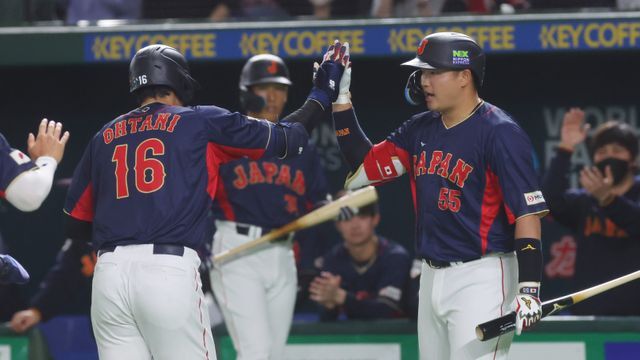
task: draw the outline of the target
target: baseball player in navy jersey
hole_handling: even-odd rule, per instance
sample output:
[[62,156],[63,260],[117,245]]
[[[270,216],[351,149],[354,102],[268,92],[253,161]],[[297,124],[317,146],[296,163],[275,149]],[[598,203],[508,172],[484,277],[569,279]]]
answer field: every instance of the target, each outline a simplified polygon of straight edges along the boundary
[[414,115],[380,143],[372,145],[360,128],[348,96],[349,70],[343,77],[339,99],[334,106],[334,123],[340,147],[352,170],[345,185],[350,188],[390,181],[405,173],[409,173],[416,218],[417,251],[423,262],[419,296],[418,330],[421,359],[483,359],[506,358],[513,335],[503,336],[487,342],[477,341],[475,331],[476,325],[516,309],[518,334],[540,319],[541,311],[539,296],[542,261],[540,246],[540,217],[548,211],[534,173],[531,143],[524,131],[501,109],[479,98],[478,91],[483,79],[485,58],[482,50],[474,40],[463,34],[447,32],[428,35],[421,41],[416,58],[403,64],[418,69],[410,76],[407,86],[407,97],[414,103],[427,105],[429,111]]
[[310,298],[320,304],[324,310],[320,317],[324,320],[331,320],[343,315],[350,319],[378,319],[404,316],[402,304],[408,282],[411,258],[401,245],[378,234],[375,230],[380,221],[378,203],[360,208],[356,215],[344,220],[336,220],[336,227],[343,240],[322,257],[321,274],[314,279],[309,288]]
[[137,51],[130,64],[130,90],[139,102],[139,107],[108,122],[91,140],[74,174],[64,210],[69,215],[68,238],[91,238],[98,257],[93,278],[91,316],[100,359],[212,359],[216,357],[198,271],[200,261],[195,249],[205,241],[207,214],[219,184],[217,169],[226,162],[244,156],[254,159],[265,157],[287,158],[299,154],[307,143],[308,133],[324,115],[324,111],[337,96],[337,86],[345,66],[338,62],[326,61],[321,65],[308,98],[303,106],[282,122],[276,124],[263,120],[254,119],[213,106],[185,106],[191,99],[197,82],[190,75],[184,55],[165,45],[151,45]]
[[[16,149],[12,148],[0,132],[0,196],[21,211],[29,212],[38,209],[49,193],[51,188],[55,171],[64,154],[64,149],[69,138],[69,132],[62,133],[62,123],[51,121],[44,119],[40,122],[38,135],[28,134],[28,156]],[[29,275],[19,262],[9,255],[0,254],[0,283],[26,283],[29,279]]]
[[[312,145],[307,145],[300,156],[290,159],[266,159],[254,160],[243,158],[220,165],[220,181],[212,209],[216,227],[212,248],[214,254],[235,247],[259,237],[296,219],[327,198],[327,188],[325,176],[315,149]],[[224,264],[214,264],[211,274],[212,288],[222,311],[239,359],[282,359],[285,346],[292,320],[297,290],[297,279],[294,255],[288,238],[262,249]],[[288,88],[291,84],[288,69],[281,58],[267,53],[249,58],[240,75],[240,101],[248,116],[259,118],[265,118],[276,125],[287,100]]]

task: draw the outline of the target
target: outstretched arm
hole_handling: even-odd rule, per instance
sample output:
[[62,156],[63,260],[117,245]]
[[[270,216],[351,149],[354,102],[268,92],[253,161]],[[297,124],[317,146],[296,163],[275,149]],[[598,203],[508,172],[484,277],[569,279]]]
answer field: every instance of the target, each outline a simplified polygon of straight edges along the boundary
[[351,171],[345,183],[345,188],[353,189],[372,184],[377,185],[391,180],[402,175],[409,169],[409,153],[395,142],[389,139],[382,141],[374,146],[360,126],[351,101],[351,95],[349,91],[351,79],[351,62],[349,61],[341,79],[338,96],[333,105],[333,124],[338,143],[342,153]]

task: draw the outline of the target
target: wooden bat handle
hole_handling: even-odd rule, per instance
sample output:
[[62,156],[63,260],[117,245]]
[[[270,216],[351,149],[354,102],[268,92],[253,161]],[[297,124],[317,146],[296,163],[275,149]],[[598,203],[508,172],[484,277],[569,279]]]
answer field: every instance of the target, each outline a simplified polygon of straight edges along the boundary
[[477,338],[481,341],[485,341],[496,337],[506,333],[515,329],[516,313],[512,312],[506,315],[478,325],[476,328],[476,334]]
[[[640,278],[640,270],[604,283],[558,298],[547,301],[542,303],[542,312],[541,319],[569,306],[587,299],[591,297],[629,282]],[[484,323],[480,324],[476,327],[476,332],[477,338],[481,341],[485,341],[496,337],[515,329],[516,314],[513,312],[506,315]]]
[[230,260],[262,245],[279,238],[292,232],[307,228],[335,218],[339,213],[342,206],[350,206],[358,208],[373,203],[378,199],[376,189],[372,186],[367,186],[327,204],[285,225],[266,234],[257,239],[250,241],[239,246],[219,253],[213,257],[214,263],[220,263]]

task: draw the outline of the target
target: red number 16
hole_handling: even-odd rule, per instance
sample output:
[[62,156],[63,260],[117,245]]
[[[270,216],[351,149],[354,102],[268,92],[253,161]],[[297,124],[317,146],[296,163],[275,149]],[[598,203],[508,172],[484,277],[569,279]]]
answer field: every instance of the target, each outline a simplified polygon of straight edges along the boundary
[[[155,137],[144,141],[137,146],[135,153],[135,160],[134,167],[136,189],[142,193],[152,193],[162,188],[166,174],[164,164],[158,159],[147,157],[147,154],[150,150],[151,156],[165,155],[165,147],[163,142]],[[128,144],[116,145],[111,161],[116,163],[115,173],[116,181],[116,195],[118,199],[129,197],[129,192],[127,179],[129,168],[127,161],[127,156]]]

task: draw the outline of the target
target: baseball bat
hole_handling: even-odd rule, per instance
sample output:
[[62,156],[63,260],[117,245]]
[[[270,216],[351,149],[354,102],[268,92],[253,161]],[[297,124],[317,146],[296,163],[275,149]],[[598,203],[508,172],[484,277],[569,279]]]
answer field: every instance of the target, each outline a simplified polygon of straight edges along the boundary
[[[634,280],[640,278],[640,270],[609,281],[571,294],[547,301],[542,303],[542,318],[543,318],[565,308],[597,295]],[[477,338],[481,341],[485,341],[496,337],[511,331],[515,330],[516,312],[511,313],[487,322],[480,324],[476,327],[476,332]]]
[[373,186],[368,186],[348,194],[336,200],[322,206],[297,219],[254,240],[231,249],[226,250],[214,256],[213,261],[217,263],[225,262],[246,252],[256,247],[282,237],[292,232],[311,227],[332,219],[338,216],[341,208],[347,206],[358,208],[375,202],[378,198],[376,190]]

